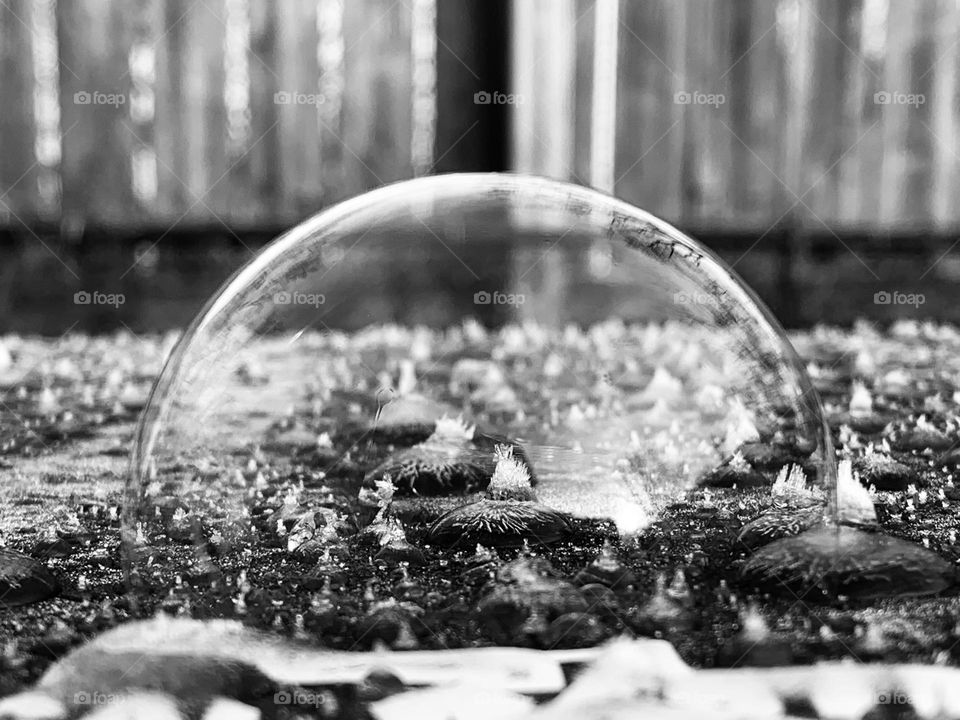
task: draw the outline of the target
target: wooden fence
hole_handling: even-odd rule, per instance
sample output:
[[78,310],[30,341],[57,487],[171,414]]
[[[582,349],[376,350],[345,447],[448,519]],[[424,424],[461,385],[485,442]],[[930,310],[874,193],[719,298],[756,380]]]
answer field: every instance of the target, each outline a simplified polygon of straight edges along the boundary
[[761,231],[779,222],[825,231],[893,231],[957,227],[960,215],[957,193],[960,127],[957,72],[960,61],[960,7],[955,0],[582,0],[527,0],[514,5],[515,88],[519,98],[514,134],[518,168],[572,178],[604,188],[688,227]]
[[1,0],[0,22],[0,224],[10,227],[51,225],[70,235],[86,228],[162,228],[178,224],[248,228],[283,226],[337,199],[389,181],[431,172],[509,168],[567,178],[609,190],[687,228],[758,232],[782,222],[826,232],[956,228],[960,215],[954,189],[960,167],[958,92],[960,9],[956,0],[392,0]]

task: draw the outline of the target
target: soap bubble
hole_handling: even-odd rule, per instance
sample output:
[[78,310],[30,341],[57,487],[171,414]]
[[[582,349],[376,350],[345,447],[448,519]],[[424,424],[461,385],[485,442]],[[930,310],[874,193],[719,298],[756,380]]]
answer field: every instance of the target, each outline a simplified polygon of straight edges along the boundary
[[[401,182],[348,200],[305,221],[263,250],[208,302],[171,353],[139,425],[125,497],[123,539],[128,572],[141,582],[169,583],[169,576],[218,577],[227,563],[240,568],[251,553],[297,554],[334,566],[340,549],[372,533],[373,551],[415,563],[425,544],[442,553],[452,528],[485,528],[484,545],[499,542],[490,527],[510,527],[512,542],[548,527],[544,542],[561,542],[584,519],[612,523],[623,538],[642,533],[664,508],[699,486],[770,489],[785,467],[826,498],[834,488],[833,452],[818,397],[782,329],[751,291],[715,256],[676,229],[626,203],[582,187],[523,176],[447,175]],[[440,508],[418,516],[409,505],[428,501]],[[527,503],[515,517],[510,503]],[[462,505],[483,502],[464,516]]]

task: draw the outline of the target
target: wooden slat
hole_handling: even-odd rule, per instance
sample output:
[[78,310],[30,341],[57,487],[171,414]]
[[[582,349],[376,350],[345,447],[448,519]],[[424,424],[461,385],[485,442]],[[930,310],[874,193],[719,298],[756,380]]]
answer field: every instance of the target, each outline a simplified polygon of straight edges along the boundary
[[927,98],[931,112],[929,132],[933,134],[937,149],[933,154],[930,205],[932,222],[941,228],[946,228],[960,220],[960,209],[956,200],[956,183],[960,174],[960,119],[957,112],[957,100],[958,64],[960,64],[960,9],[956,3],[948,0],[941,0],[938,4],[938,16],[935,26],[935,59],[928,70],[931,74],[931,96]]
[[228,208],[223,206],[224,188],[218,182],[228,169],[226,151],[226,121],[223,97],[224,70],[223,66],[224,0],[197,3],[192,0],[167,0],[161,26],[156,28],[157,56],[156,122],[155,131],[158,162],[158,220],[170,223],[182,217],[189,222],[212,218],[205,204],[220,216],[229,216]]
[[131,16],[122,6],[93,0],[57,3],[57,27],[60,58],[60,123],[63,135],[61,168],[62,188],[62,226],[76,232],[88,224],[106,226],[127,225],[137,222],[130,175],[130,151],[133,144],[128,130],[124,127],[129,109],[129,76],[127,64],[132,37]]
[[32,64],[29,0],[10,0],[0,5],[0,75],[2,83],[4,110],[0,115],[0,225],[36,221],[36,190],[37,172],[34,153],[35,131],[33,115],[34,101],[33,62]]
[[676,91],[691,92],[692,88],[685,88],[686,79],[677,68],[670,41],[673,36],[671,22],[677,20],[674,3],[657,0],[643,3],[625,3],[621,9],[622,27],[619,42],[618,124],[617,128],[616,193],[667,219],[675,219],[680,213],[679,175],[674,172],[681,164],[682,135],[669,136],[676,131],[681,112],[686,117],[688,107],[674,103]]
[[410,46],[411,40],[411,13],[408,5],[390,0],[352,0],[344,5],[344,92],[340,134],[349,151],[343,154],[344,180],[354,193],[389,182],[412,176],[410,149],[411,121],[412,72]]

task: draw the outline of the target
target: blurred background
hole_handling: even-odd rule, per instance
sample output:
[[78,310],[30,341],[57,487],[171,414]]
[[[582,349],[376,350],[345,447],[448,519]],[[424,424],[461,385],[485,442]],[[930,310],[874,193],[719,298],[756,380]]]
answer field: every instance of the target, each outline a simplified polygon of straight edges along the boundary
[[[957,179],[960,172],[960,3],[956,0],[348,0],[0,0],[0,332],[58,335],[67,331],[160,330],[183,326],[228,275],[277,234],[326,206],[382,184],[427,174],[466,171],[514,171],[540,174],[598,187],[670,221],[719,253],[757,291],[786,326],[904,318],[960,321]],[[445,276],[440,262],[397,269],[399,273],[428,273],[440,284]],[[364,278],[371,292],[394,293],[397,278]],[[508,266],[509,241],[492,250],[491,271]],[[90,303],[93,291],[124,301]]]

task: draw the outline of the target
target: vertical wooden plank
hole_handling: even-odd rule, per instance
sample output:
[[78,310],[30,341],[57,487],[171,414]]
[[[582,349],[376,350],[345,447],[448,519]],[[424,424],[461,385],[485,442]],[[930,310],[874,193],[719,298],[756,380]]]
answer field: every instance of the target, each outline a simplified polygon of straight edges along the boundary
[[516,93],[523,100],[515,105],[512,120],[512,133],[518,153],[518,170],[560,179],[572,179],[574,175],[574,114],[576,71],[576,7],[573,0],[519,0],[514,6],[513,66],[516,70]]
[[345,4],[343,17],[345,93],[342,106],[341,135],[350,151],[343,156],[345,182],[352,192],[359,192],[386,183],[412,176],[411,151],[410,147],[412,106],[411,13],[409,5],[391,0],[359,0]]
[[211,216],[204,204],[224,206],[218,202],[224,191],[219,182],[227,170],[223,53],[224,31],[224,0],[197,3],[192,0],[167,0],[161,26],[156,29],[157,50],[156,139],[158,166],[158,219],[166,223],[177,222],[181,217],[189,221],[201,221]]
[[838,202],[841,176],[839,162],[844,153],[857,139],[849,135],[855,130],[846,119],[844,101],[848,94],[847,79],[851,77],[853,68],[860,63],[857,53],[858,38],[857,27],[847,19],[857,10],[856,4],[842,0],[812,0],[806,9],[814,15],[810,23],[813,31],[810,73],[810,103],[804,128],[802,163],[799,186],[792,189],[809,209],[804,214],[815,216],[811,227],[820,227],[822,223],[834,223],[840,215]]
[[960,120],[957,113],[957,102],[958,64],[960,60],[960,7],[950,0],[941,0],[938,5],[935,39],[935,60],[927,72],[931,74],[931,96],[927,98],[931,115],[931,125],[928,130],[933,134],[937,150],[933,155],[930,208],[932,223],[945,230],[960,221],[960,205],[956,201],[956,184],[960,175]]
[[622,7],[622,26],[620,41],[618,99],[620,106],[617,129],[616,194],[646,209],[668,219],[676,219],[680,212],[680,189],[670,175],[664,175],[664,169],[680,167],[682,147],[670,134],[676,132],[680,115],[689,109],[677,100],[677,92],[692,92],[693,88],[684,88],[684,76],[679,73],[670,49],[673,25],[680,17],[675,3],[656,0],[642,3],[625,3]]
[[253,1],[249,5],[249,40],[248,63],[249,93],[249,132],[245,155],[240,164],[250,197],[260,224],[281,223],[287,220],[281,201],[282,176],[280,158],[279,128],[275,95],[280,90],[279,83],[280,78],[275,68],[278,45],[276,14],[283,5]]
[[[750,152],[742,144],[749,141],[738,135],[731,119],[731,108],[734,94],[744,92],[746,88],[730,88],[730,74],[725,72],[735,61],[731,39],[735,25],[730,5],[719,0],[688,3],[687,11],[686,52],[687,58],[686,85],[675,94],[674,102],[682,107],[687,137],[684,165],[687,174],[684,181],[688,202],[684,215],[701,227],[721,224],[733,215],[733,179],[730,174],[733,155]],[[698,42],[690,41],[694,37],[702,39]]]
[[779,165],[782,145],[784,58],[777,40],[777,5],[766,0],[752,0],[738,4],[731,64],[723,73],[729,78],[731,127],[750,149],[734,145],[734,164],[732,170],[734,189],[734,204],[740,229],[764,231],[790,206],[784,204],[787,193],[774,176]]
[[[934,61],[932,28],[935,16],[933,3],[890,3],[888,23],[887,48],[884,64],[883,128],[884,148],[881,182],[881,204],[880,221],[890,227],[923,220],[928,210],[927,174],[932,160],[931,134],[924,126],[930,124],[930,107],[925,100],[930,96],[931,76],[927,71]],[[911,102],[911,98],[923,98],[922,102]]]
[[[612,192],[613,170],[613,136],[615,129],[616,97],[616,47],[618,34],[617,15],[618,0],[574,0],[575,24],[573,130],[573,155],[571,176],[576,182],[589,185],[607,192]],[[608,158],[608,171],[603,173],[601,163],[594,164],[594,158],[599,155]],[[601,11],[601,21],[613,27],[597,26],[598,5],[605,6]],[[603,32],[604,43],[597,45],[597,32]],[[599,121],[594,133],[594,117]]]
[[322,203],[323,191],[322,173],[329,169],[321,164],[321,139],[320,108],[325,100],[320,89],[320,69],[318,61],[319,38],[317,20],[317,1],[294,0],[275,5],[278,40],[275,69],[278,76],[276,101],[282,196],[282,205],[287,215],[304,216],[316,211]]
[[29,4],[29,0],[11,0],[0,5],[0,77],[4,78],[2,83],[4,110],[0,115],[0,226],[16,224],[19,217],[24,223],[36,220],[36,189],[37,173],[35,165],[34,89]]
[[849,66],[843,108],[844,121],[849,129],[848,135],[850,146],[856,143],[839,163],[838,196],[838,222],[847,227],[863,227],[875,222],[879,216],[881,203],[879,182],[883,152],[882,106],[876,102],[876,94],[883,89],[883,56],[885,52],[887,27],[887,0],[851,3],[847,19],[850,46],[856,50],[860,62]]
[[76,0],[57,3],[57,23],[60,58],[60,124],[63,132],[61,169],[62,187],[62,226],[71,231],[89,224],[105,226],[126,225],[136,221],[130,171],[131,138],[124,124],[127,120],[129,97],[128,59],[132,38],[130,15],[123,7],[93,0]]
[[[608,193],[614,193],[616,174],[616,133],[619,99],[617,94],[619,69],[620,0],[598,0],[591,16],[593,29],[592,48],[591,94],[590,112],[582,125],[589,125],[590,137],[589,177],[591,185]],[[586,55],[586,48],[577,51]]]

